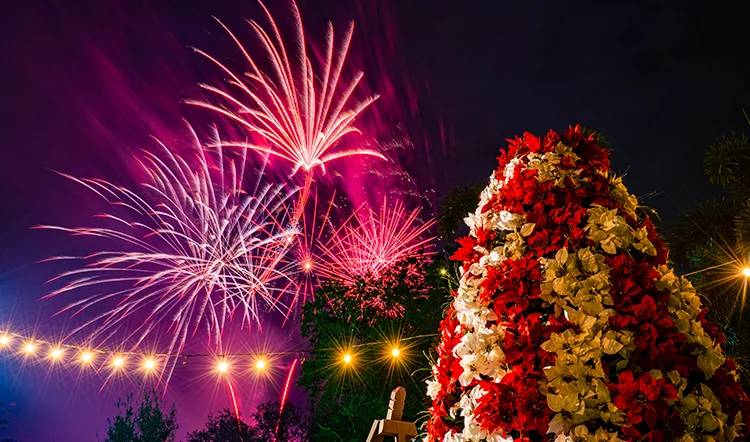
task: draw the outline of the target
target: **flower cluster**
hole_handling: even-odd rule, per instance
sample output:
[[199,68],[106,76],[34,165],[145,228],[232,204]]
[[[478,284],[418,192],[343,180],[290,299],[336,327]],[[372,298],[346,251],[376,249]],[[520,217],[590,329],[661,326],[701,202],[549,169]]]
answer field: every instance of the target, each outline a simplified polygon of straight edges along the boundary
[[632,440],[739,440],[747,437],[744,421],[750,414],[750,401],[738,382],[734,362],[722,354],[720,329],[706,320],[706,312],[689,280],[677,277],[667,263],[668,252],[649,218],[638,213],[636,198],[628,192],[621,179],[610,173],[609,155],[595,135],[575,126],[560,134],[552,131],[540,138],[528,133],[512,139],[499,156],[499,165],[481,195],[478,209],[466,219],[471,235],[459,240],[460,248],[452,258],[463,262],[461,281],[441,328],[441,340],[427,391],[432,400],[426,441],[584,440],[609,441]]

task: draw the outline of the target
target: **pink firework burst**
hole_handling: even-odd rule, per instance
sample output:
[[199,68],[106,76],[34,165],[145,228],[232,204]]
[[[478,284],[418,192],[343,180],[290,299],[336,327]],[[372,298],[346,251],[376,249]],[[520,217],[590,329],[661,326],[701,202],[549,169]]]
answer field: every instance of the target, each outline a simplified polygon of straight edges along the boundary
[[352,21],[339,45],[335,44],[333,24],[328,23],[325,48],[321,62],[316,62],[310,55],[312,51],[306,38],[300,12],[294,0],[291,6],[295,29],[294,46],[296,53],[291,53],[283,39],[278,25],[265,5],[260,3],[269,24],[268,30],[252,19],[248,22],[258,41],[264,59],[252,55],[229,28],[219,21],[241,53],[247,65],[247,73],[238,74],[211,55],[201,50],[195,49],[219,68],[228,78],[228,90],[205,84],[200,86],[217,99],[217,103],[198,100],[188,100],[189,104],[214,111],[240,125],[252,134],[260,135],[267,144],[247,142],[225,142],[224,145],[247,149],[284,159],[292,165],[292,176],[300,170],[305,172],[305,184],[300,196],[296,214],[298,218],[308,196],[314,170],[317,166],[325,173],[326,164],[340,158],[363,155],[386,159],[380,152],[362,147],[339,147],[343,138],[360,131],[353,125],[358,116],[376,100],[375,95],[356,102],[354,94],[364,75],[360,71],[349,80],[341,79],[354,28]]
[[385,197],[381,207],[377,212],[368,206],[362,206],[351,215],[341,226],[337,228],[326,242],[321,244],[318,259],[315,263],[316,272],[320,277],[348,284],[355,282],[358,277],[369,275],[378,276],[395,264],[406,259],[423,257],[432,254],[430,246],[435,237],[429,236],[429,229],[436,223],[432,219],[425,222],[420,220],[421,209],[407,210],[401,200],[391,204]]
[[[288,293],[297,293],[293,276],[296,270],[289,253],[291,249],[289,238],[297,234],[296,228],[289,228],[290,210],[296,191],[262,182],[262,169],[253,180],[248,176],[245,152],[234,158],[226,157],[221,148],[208,152],[203,147],[193,130],[193,157],[178,156],[160,142],[161,154],[146,153],[141,163],[147,175],[147,181],[135,190],[98,179],[81,179],[65,175],[103,198],[109,206],[99,226],[70,228],[44,225],[39,228],[60,230],[79,236],[99,238],[106,241],[107,249],[84,256],[55,257],[50,260],[75,260],[85,263],[82,267],[62,273],[52,280],[63,285],[46,296],[72,295],[78,298],[62,310],[77,315],[86,311],[95,313],[70,334],[88,332],[91,340],[103,343],[116,337],[136,347],[148,338],[162,341],[161,330],[167,329],[168,353],[176,358],[182,353],[188,338],[203,328],[221,350],[221,336],[227,320],[240,315],[243,325],[259,324],[264,311],[288,312],[283,300]],[[166,377],[171,376],[172,364]]]

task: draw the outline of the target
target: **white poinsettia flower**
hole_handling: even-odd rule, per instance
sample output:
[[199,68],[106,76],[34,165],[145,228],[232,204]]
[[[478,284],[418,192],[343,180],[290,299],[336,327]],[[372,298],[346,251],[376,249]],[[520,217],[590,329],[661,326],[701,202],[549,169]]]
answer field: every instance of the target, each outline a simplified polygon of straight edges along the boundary
[[462,307],[461,313],[457,312],[457,318],[460,324],[465,326],[470,329],[475,329],[483,327],[487,321],[488,314],[483,307],[481,308],[475,304],[471,303],[465,303],[461,301],[454,302],[456,308]]
[[516,214],[510,212],[505,210],[501,210],[498,214],[494,227],[495,230],[505,230],[510,231],[515,229],[519,227],[523,224],[524,220],[523,216]]
[[441,389],[440,383],[439,383],[436,379],[432,378],[426,381],[427,386],[427,390],[426,392],[429,397],[434,400],[437,396]]
[[476,227],[482,227],[482,219],[481,215],[477,215],[476,213],[469,213],[464,219],[465,224],[469,227],[470,234],[475,237]]

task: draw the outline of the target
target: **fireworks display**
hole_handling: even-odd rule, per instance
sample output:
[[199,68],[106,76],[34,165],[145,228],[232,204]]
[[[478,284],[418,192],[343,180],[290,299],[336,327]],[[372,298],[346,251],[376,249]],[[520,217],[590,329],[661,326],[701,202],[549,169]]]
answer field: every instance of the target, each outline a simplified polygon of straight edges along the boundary
[[134,190],[102,180],[70,178],[94,192],[108,203],[111,211],[101,216],[103,226],[68,228],[45,226],[40,228],[65,230],[73,235],[106,238],[115,248],[80,257],[56,257],[52,260],[83,260],[85,266],[61,274],[52,281],[62,281],[63,285],[47,296],[73,295],[77,298],[63,310],[77,314],[94,310],[93,315],[71,333],[87,331],[93,342],[105,342],[124,335],[134,339],[133,347],[166,327],[169,331],[168,354],[180,355],[189,337],[200,328],[205,328],[217,347],[221,349],[221,334],[228,319],[239,317],[244,325],[261,322],[264,312],[276,310],[285,313],[284,297],[291,292],[293,265],[286,257],[290,249],[289,238],[297,234],[287,223],[295,191],[280,184],[264,184],[262,171],[248,177],[245,153],[236,158],[226,158],[221,148],[211,151],[204,150],[194,133],[193,156],[188,158],[173,153],[164,144],[160,155],[147,153],[142,165],[148,176],[148,181]]
[[319,64],[310,56],[312,52],[305,35],[300,12],[295,2],[290,2],[295,33],[293,45],[300,52],[291,54],[272,15],[263,3],[259,2],[266,16],[270,29],[266,29],[253,19],[248,21],[260,44],[261,52],[269,61],[270,66],[265,70],[259,56],[255,58],[230,29],[219,21],[241,53],[248,69],[244,74],[238,74],[211,55],[199,49],[195,50],[212,62],[227,76],[231,92],[208,84],[201,84],[202,88],[217,98],[220,103],[188,99],[189,104],[214,111],[243,127],[253,135],[258,135],[268,144],[231,141],[223,145],[247,149],[281,158],[292,164],[292,176],[301,169],[305,174],[305,184],[301,193],[296,214],[299,215],[307,199],[314,170],[317,166],[325,173],[327,163],[342,158],[364,155],[386,159],[382,154],[372,149],[353,147],[337,148],[346,135],[360,132],[353,124],[357,117],[376,100],[376,95],[355,102],[354,94],[364,74],[360,71],[347,81],[342,78],[354,28],[351,22],[340,44],[335,44],[333,24],[328,23],[323,61]]
[[397,262],[430,254],[430,245],[435,238],[426,236],[434,221],[423,222],[420,218],[421,211],[419,208],[408,211],[402,201],[390,201],[385,197],[379,210],[374,210],[368,205],[359,208],[320,246],[321,252],[319,259],[315,264],[318,268],[317,273],[325,278],[335,280],[345,284],[353,283],[358,277],[369,275],[376,277]]
[[[262,2],[265,25],[253,20],[247,21],[257,41],[245,45],[229,28],[219,21],[242,56],[243,69],[237,70],[205,51],[195,50],[218,68],[226,84],[199,84],[206,96],[185,102],[218,119],[207,140],[199,124],[189,127],[189,147],[171,141],[173,132],[160,132],[169,143],[156,140],[154,148],[133,155],[139,184],[119,185],[110,180],[61,174],[93,194],[105,208],[85,228],[43,224],[39,229],[61,231],[77,239],[81,252],[46,259],[66,268],[49,281],[52,287],[44,299],[58,299],[66,304],[58,311],[72,323],[62,339],[45,340],[31,335],[0,335],[0,346],[26,359],[77,366],[106,375],[105,386],[120,373],[129,379],[146,378],[165,387],[182,379],[174,371],[199,355],[211,357],[211,372],[225,382],[227,396],[236,414],[240,414],[243,382],[239,371],[279,385],[281,412],[292,394],[305,355],[298,343],[248,356],[246,343],[266,330],[296,326],[300,309],[326,281],[349,284],[364,276],[376,278],[402,260],[429,255],[433,222],[417,207],[427,201],[399,159],[397,150],[412,144],[403,128],[385,128],[384,122],[396,119],[376,114],[366,127],[356,123],[379,97],[364,85],[362,72],[352,72],[347,62],[354,30],[353,21],[337,40],[330,22],[320,48],[307,40],[298,6],[291,1],[291,21],[280,26]],[[371,168],[360,156],[384,160]],[[281,29],[293,30],[286,42]],[[300,336],[286,328],[284,336]],[[357,364],[350,360],[343,364],[351,369]],[[13,345],[1,341],[13,337]]]

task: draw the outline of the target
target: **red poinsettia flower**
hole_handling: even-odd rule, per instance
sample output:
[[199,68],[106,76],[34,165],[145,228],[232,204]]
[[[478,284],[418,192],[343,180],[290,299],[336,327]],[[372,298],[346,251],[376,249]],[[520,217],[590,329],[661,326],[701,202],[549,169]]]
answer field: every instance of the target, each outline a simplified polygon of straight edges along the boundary
[[624,412],[631,428],[627,431],[633,434],[638,434],[638,438],[651,431],[656,429],[660,422],[664,421],[672,411],[671,405],[677,398],[677,389],[663,377],[657,378],[646,372],[636,376],[633,371],[628,370],[619,373],[618,382],[609,386],[612,396],[613,403]]
[[470,264],[478,260],[480,256],[478,252],[474,248],[476,245],[476,240],[469,236],[468,236],[457,239],[457,241],[461,247],[451,255],[450,259],[456,261],[462,261],[465,263],[469,263],[469,265],[464,264],[464,268],[468,268]]

